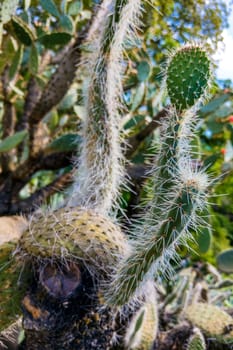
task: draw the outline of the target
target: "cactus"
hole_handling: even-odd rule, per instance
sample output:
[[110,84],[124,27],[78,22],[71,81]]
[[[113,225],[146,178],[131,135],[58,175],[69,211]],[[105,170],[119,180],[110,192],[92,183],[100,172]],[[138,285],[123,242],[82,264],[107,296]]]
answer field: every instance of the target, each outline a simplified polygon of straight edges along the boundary
[[157,302],[153,285],[147,285],[148,291],[146,299],[143,305],[142,305],[134,316],[129,325],[125,337],[125,342],[127,349],[142,350],[151,350],[155,339],[158,332],[158,309]]
[[29,225],[29,229],[22,234],[19,243],[20,254],[24,259],[28,256],[29,260],[56,259],[54,258],[65,260],[76,259],[87,264],[92,271],[108,270],[117,261],[117,257],[122,255],[128,248],[127,243],[123,234],[118,226],[114,224],[111,220],[98,214],[91,210],[76,207],[72,210],[62,208],[52,212],[48,215],[47,213],[36,218],[34,217],[32,221]]
[[206,335],[212,337],[210,338],[215,338],[219,341],[225,343],[233,343],[233,332],[232,328],[233,322],[233,318],[219,307],[209,304],[202,303],[198,302],[199,303],[194,303],[188,306],[184,311],[185,317],[193,324],[197,327],[201,329]]
[[233,249],[229,249],[220,253],[217,257],[217,262],[218,268],[222,271],[226,273],[232,273],[233,271]]
[[122,165],[123,159],[120,146],[121,140],[119,135],[121,100],[122,90],[121,81],[123,44],[125,39],[130,37],[134,27],[137,23],[140,9],[140,0],[120,1],[108,0],[103,2],[102,6],[107,8],[101,23],[102,31],[99,27],[90,33],[87,43],[88,49],[92,52],[85,59],[88,72],[88,81],[87,88],[84,94],[86,97],[86,117],[83,126],[83,142],[81,155],[78,161],[78,169],[74,187],[72,193],[71,205],[77,205],[92,208],[106,214],[110,211],[113,204],[116,204],[116,200],[123,177],[123,170]]
[[204,338],[202,334],[198,328],[196,328],[194,329],[194,333],[190,338],[188,342],[187,349],[188,350],[206,350],[206,346]]
[[[195,110],[206,94],[209,87],[211,75],[211,65],[204,50],[196,45],[187,45],[172,55],[168,62],[167,70],[168,74],[165,78],[169,93],[172,88],[172,81],[171,76],[175,75],[173,67],[178,57],[185,68],[180,73],[179,81],[174,81],[173,89],[177,92],[171,99],[175,104],[170,110],[167,118],[163,122],[163,132],[161,138],[161,147],[153,170],[151,174],[154,180],[153,198],[146,210],[144,227],[135,233],[136,240],[132,244],[132,254],[122,259],[121,265],[116,272],[112,285],[113,295],[106,292],[108,302],[113,305],[124,305],[140,292],[146,279],[161,272],[168,275],[170,270],[169,260],[178,258],[174,250],[180,243],[185,244],[190,235],[190,228],[194,228],[200,220],[198,213],[206,207],[206,199],[209,183],[207,175],[202,171],[193,166],[190,141],[196,121]],[[185,91],[187,84],[192,87],[193,79],[192,71],[196,71],[195,78],[201,86],[199,94],[193,93],[191,100],[187,102],[188,110],[182,110],[184,93],[190,93],[191,89]],[[196,57],[202,57],[205,64],[203,70],[199,70],[199,60],[195,61]],[[193,54],[194,59],[190,60]],[[199,80],[197,72],[199,72]]]

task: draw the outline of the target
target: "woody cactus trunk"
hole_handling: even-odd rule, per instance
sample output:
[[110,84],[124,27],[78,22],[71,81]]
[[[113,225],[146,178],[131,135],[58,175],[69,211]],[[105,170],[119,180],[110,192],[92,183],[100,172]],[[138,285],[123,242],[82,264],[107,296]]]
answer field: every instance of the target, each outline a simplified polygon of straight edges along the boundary
[[[211,63],[203,47],[195,44],[186,45],[170,55],[164,74],[164,88],[170,97],[171,105],[166,116],[161,122],[161,133],[160,148],[155,156],[153,168],[148,176],[153,182],[153,193],[142,215],[143,224],[133,227],[133,239],[129,240],[114,218],[114,208],[118,208],[117,200],[120,187],[124,181],[124,160],[121,148],[120,125],[123,112],[121,79],[124,72],[123,57],[124,43],[128,40],[134,40],[140,22],[141,4],[140,0],[105,0],[89,31],[84,47],[87,53],[83,57],[82,71],[86,78],[84,93],[86,105],[86,117],[83,123],[83,144],[81,154],[76,163],[76,172],[69,198],[61,208],[53,211],[48,208],[37,212],[30,220],[28,229],[22,234],[11,258],[8,252],[13,250],[13,243],[7,245],[6,256],[1,255],[4,263],[3,282],[8,281],[12,289],[0,293],[1,311],[0,331],[4,332],[18,318],[19,308],[12,307],[12,297],[17,304],[22,296],[23,327],[25,335],[19,349],[86,349],[128,349],[149,350],[156,347],[155,341],[158,330],[158,310],[155,287],[157,277],[161,275],[169,277],[172,273],[171,262],[179,259],[175,249],[180,245],[187,245],[193,229],[202,222],[201,213],[206,208],[207,196],[210,181],[197,162],[191,144],[197,120],[196,111],[207,95],[211,79]],[[101,28],[96,25],[98,16],[102,16]],[[17,278],[24,288],[15,287]]]

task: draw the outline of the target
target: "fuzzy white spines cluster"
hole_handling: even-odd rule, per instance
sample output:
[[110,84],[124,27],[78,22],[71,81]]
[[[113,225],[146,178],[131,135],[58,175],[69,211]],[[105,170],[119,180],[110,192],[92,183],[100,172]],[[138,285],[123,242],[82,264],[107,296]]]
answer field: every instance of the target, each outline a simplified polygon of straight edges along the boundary
[[[168,278],[172,278],[173,272],[170,261],[179,261],[179,257],[177,253],[177,247],[181,245],[187,246],[187,241],[192,239],[191,231],[196,229],[203,222],[197,213],[205,209],[207,202],[207,194],[210,183],[207,175],[196,164],[192,154],[190,143],[197,119],[194,113],[184,112],[180,120],[174,110],[169,115],[163,126],[162,134],[160,142],[160,150],[156,160],[156,165],[151,174],[154,180],[154,194],[145,212],[145,223],[135,228],[135,239],[131,243],[131,255],[123,258],[119,267],[113,280],[113,290],[115,291],[113,296],[108,296],[110,304],[120,305],[138,298],[145,292],[145,282],[152,279],[160,274]],[[158,162],[162,158],[167,160],[164,162]],[[168,178],[163,178],[164,174]]]
[[[117,197],[119,193],[119,188],[123,181],[124,176],[123,165],[123,157],[121,147],[122,141],[120,135],[120,113],[122,110],[121,102],[122,94],[122,74],[124,69],[123,58],[124,41],[131,38],[134,32],[134,28],[138,23],[138,16],[140,12],[140,0],[129,0],[120,10],[120,19],[118,23],[113,23],[112,28],[108,28],[112,15],[114,19],[114,8],[116,5],[116,1],[104,1],[103,5],[105,9],[103,21],[101,23],[103,30],[96,29],[96,34],[92,32],[90,36],[91,40],[90,46],[92,55],[88,55],[87,60],[88,63],[86,67],[89,71],[89,77],[86,95],[86,105],[87,115],[83,127],[83,144],[80,158],[77,163],[77,173],[71,203],[74,205],[79,205],[94,209],[104,214],[108,214],[112,207],[117,204]],[[109,31],[114,31],[114,36],[107,52],[103,52],[103,48],[107,40],[109,40]],[[96,83],[98,86],[97,90],[95,87]]]

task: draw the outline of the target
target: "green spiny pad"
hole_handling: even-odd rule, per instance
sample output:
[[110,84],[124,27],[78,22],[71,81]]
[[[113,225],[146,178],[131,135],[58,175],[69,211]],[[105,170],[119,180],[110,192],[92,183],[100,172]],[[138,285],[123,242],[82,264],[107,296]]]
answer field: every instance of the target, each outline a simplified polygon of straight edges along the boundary
[[173,105],[180,111],[185,110],[193,106],[205,96],[208,88],[211,77],[211,63],[204,49],[197,45],[186,45],[172,54],[168,62],[166,73],[166,82],[168,94]]
[[22,253],[27,255],[32,258],[41,259],[57,258],[60,259],[76,259],[82,261],[87,264],[94,266],[95,269],[101,268],[106,269],[116,262],[118,256],[123,254],[127,248],[126,240],[119,227],[106,218],[98,214],[94,211],[78,207],[74,208],[63,208],[50,213],[45,214],[33,219],[29,226],[29,229],[23,233],[19,242],[19,247]]
[[194,331],[194,333],[190,338],[188,342],[187,349],[188,350],[206,350],[206,346],[204,338],[201,332],[197,327]]
[[202,330],[204,334],[212,338],[216,338],[219,342],[229,343],[233,342],[233,328],[232,330],[233,322],[233,318],[219,307],[209,304],[203,303],[194,303],[189,306],[184,310],[184,314],[186,318],[194,325]]

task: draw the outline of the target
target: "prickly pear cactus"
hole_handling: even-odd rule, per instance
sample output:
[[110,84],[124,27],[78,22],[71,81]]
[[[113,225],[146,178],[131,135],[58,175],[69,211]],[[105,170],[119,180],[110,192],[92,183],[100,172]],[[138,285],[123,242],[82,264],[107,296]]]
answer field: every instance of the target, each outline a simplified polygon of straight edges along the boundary
[[176,107],[177,110],[182,111],[194,106],[198,100],[205,98],[206,92],[207,91],[206,87],[209,83],[211,75],[210,65],[210,61],[204,49],[197,45],[187,45],[187,46],[179,49],[173,53],[169,59],[168,66],[166,72],[166,83],[169,97],[170,97],[172,105]]
[[139,309],[133,317],[128,326],[127,331],[125,337],[125,342],[127,349],[136,350],[151,350],[158,332],[159,321],[158,312],[158,307],[154,289],[152,285],[148,284],[147,287],[150,292],[146,299],[144,303]]
[[[162,123],[162,133],[160,142],[161,146],[160,151],[155,160],[154,168],[151,173],[154,182],[153,197],[146,210],[144,227],[140,227],[135,235],[138,239],[132,242],[132,254],[122,261],[112,285],[113,294],[107,296],[109,303],[115,305],[122,305],[130,301],[136,295],[141,293],[146,279],[150,279],[155,274],[169,275],[171,270],[170,259],[177,260],[176,247],[180,244],[186,244],[187,239],[191,237],[190,228],[195,229],[197,223],[200,219],[199,213],[206,208],[209,183],[208,176],[202,171],[193,166],[193,157],[190,144],[197,119],[194,108],[206,94],[209,88],[211,73],[211,65],[206,53],[201,47],[187,45],[174,53],[168,61],[167,74],[165,78],[170,97],[174,104],[170,110],[168,116]],[[187,66],[187,62],[192,62],[192,68],[182,69],[179,73],[179,83],[175,79],[177,72],[173,72],[178,58],[181,66]],[[190,94],[194,89],[196,83],[200,87],[199,92]],[[198,56],[206,63],[199,69],[200,62]],[[196,72],[194,84],[192,71]],[[187,99],[183,100],[186,95]]]
[[194,303],[190,305],[184,310],[184,314],[187,319],[194,325],[199,328],[208,336],[212,338],[216,338],[219,341],[225,343],[233,343],[233,318],[219,307],[209,304],[203,303],[197,302],[199,303]]
[[95,271],[100,270],[108,270],[111,266],[117,262],[117,258],[126,252],[128,248],[125,237],[118,226],[114,224],[111,220],[98,214],[94,211],[78,207],[71,209],[60,209],[33,219],[29,225],[29,229],[23,233],[20,239],[19,244],[20,253],[25,259],[27,255],[31,259],[65,259],[63,260],[75,259],[83,262]]

